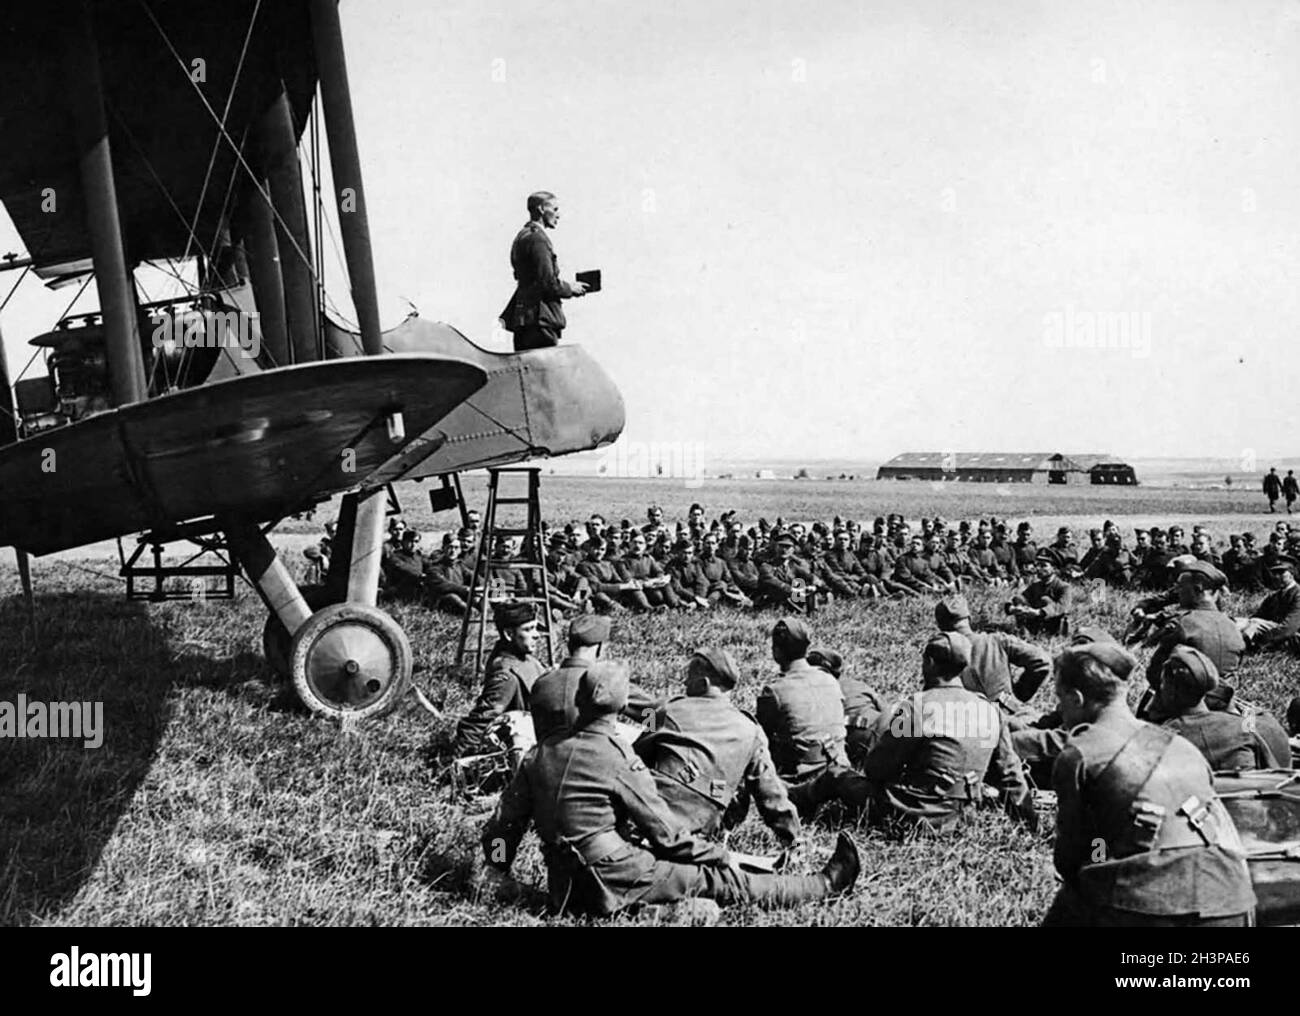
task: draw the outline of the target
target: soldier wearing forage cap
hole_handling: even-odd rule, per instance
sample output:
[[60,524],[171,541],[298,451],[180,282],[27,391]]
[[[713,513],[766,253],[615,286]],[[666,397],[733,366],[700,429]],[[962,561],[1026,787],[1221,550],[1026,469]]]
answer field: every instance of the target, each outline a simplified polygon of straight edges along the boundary
[[1265,597],[1251,618],[1240,621],[1238,625],[1249,650],[1292,648],[1297,634],[1300,630],[1300,584],[1296,581],[1297,560],[1287,555],[1277,554],[1268,563],[1268,571],[1277,588]]
[[785,848],[792,847],[800,831],[799,818],[771,759],[767,738],[755,719],[738,709],[731,701],[731,693],[740,679],[734,659],[724,649],[708,648],[697,651],[687,664],[685,695],[673,697],[657,711],[653,730],[637,739],[633,748],[650,769],[662,797],[693,834],[711,837],[742,822],[752,798],[765,822]]
[[511,601],[494,604],[494,618],[498,633],[498,639],[489,656],[485,668],[483,689],[469,714],[459,722],[455,737],[455,747],[459,755],[475,754],[482,750],[485,736],[492,723],[506,711],[517,710],[528,711],[532,687],[543,671],[543,663],[532,653],[539,633],[533,603]]
[[970,644],[963,634],[946,631],[929,639],[922,656],[923,691],[899,702],[878,723],[879,736],[862,762],[862,775],[847,773],[838,782],[842,801],[868,808],[873,821],[892,818],[918,822],[937,832],[955,827],[966,807],[983,803],[985,780],[1002,793],[1003,803],[1016,819],[1037,828],[1033,798],[1010,740],[1010,732],[997,706],[962,686],[962,674],[970,662]]
[[1102,579],[1108,585],[1119,588],[1127,588],[1131,583],[1136,563],[1132,554],[1123,545],[1122,538],[1118,530],[1113,530],[1104,539],[1104,545],[1100,551],[1087,565],[1083,573],[1083,579]]
[[1251,925],[1256,901],[1240,839],[1228,813],[1215,794],[1211,769],[1197,749],[1177,733],[1137,720],[1127,706],[1125,675],[1133,669],[1134,659],[1116,644],[1095,643],[1066,649],[1055,664],[1056,695],[1071,737],[1054,764],[1052,781],[1058,801],[1054,864],[1065,883],[1043,922],[1045,926],[1122,926]]
[[[568,655],[556,668],[541,675],[532,687],[529,705],[538,744],[553,736],[566,736],[578,722],[577,689],[582,675],[601,655],[603,648],[610,640],[611,622],[607,617],[596,615],[583,615],[571,621],[567,638]],[[627,720],[641,722],[653,711],[654,699],[635,684],[629,684],[629,703],[624,711]]]
[[1079,561],[1079,567],[1084,577],[1089,577],[1089,570],[1105,549],[1107,540],[1112,531],[1118,536],[1118,531],[1112,528],[1105,533],[1099,529],[1094,528],[1089,530],[1089,546]]
[[[1245,646],[1244,640],[1231,618],[1219,610],[1215,597],[1216,593],[1226,585],[1226,577],[1217,568],[1205,562],[1193,560],[1185,565],[1178,574],[1176,588],[1180,610],[1166,621],[1155,636],[1157,647],[1148,664],[1146,671],[1148,685],[1157,690],[1165,663],[1177,646],[1190,646],[1209,656],[1215,667],[1216,675],[1230,675],[1236,670]],[[1143,715],[1140,706],[1138,716]]]
[[838,682],[827,672],[808,663],[806,655],[812,637],[806,623],[797,617],[782,618],[772,629],[772,655],[781,672],[759,692],[755,715],[767,735],[778,773],[792,786],[790,796],[803,817],[809,815],[819,803],[832,797],[835,778],[849,764],[845,748],[846,728],[843,695]]
[[856,879],[860,865],[856,847],[848,833],[841,833],[835,851],[819,875],[751,875],[738,868],[723,845],[693,836],[667,806],[647,766],[615,732],[614,717],[626,703],[628,684],[625,666],[598,660],[582,675],[577,694],[580,722],[568,737],[551,737],[526,758],[481,834],[485,860],[500,875],[508,874],[527,826],[535,823],[547,868],[551,909],[605,917],[635,904],[669,903],[692,897],[710,898],[720,903],[782,907],[818,899],[846,890]]
[[1068,634],[1071,605],[1071,588],[1057,573],[1057,560],[1052,550],[1045,548],[1035,558],[1036,578],[1007,604],[1006,610],[1016,621],[1017,625],[1030,634],[1056,636]]
[[1289,758],[1284,762],[1276,758],[1260,731],[1254,714],[1240,715],[1210,708],[1205,699],[1218,685],[1218,671],[1212,660],[1198,649],[1183,645],[1175,648],[1165,660],[1156,701],[1157,712],[1165,718],[1162,725],[1184,737],[1199,749],[1214,771],[1265,769],[1289,765]]
[[1017,535],[1011,547],[1018,570],[1022,575],[1028,575],[1033,573],[1039,548],[1032,538],[1033,533],[1032,526],[1028,521],[1023,521],[1017,525]]
[[[759,598],[755,601],[759,605],[801,611],[813,608],[815,602],[814,595],[815,577],[794,557],[795,539],[788,534],[782,534],[774,540],[778,556],[776,560],[762,563],[759,567]],[[807,591],[807,600],[801,602],[796,594],[796,585],[801,583]]]
[[964,596],[959,596],[936,604],[935,619],[940,632],[955,631],[969,642],[971,661],[961,675],[963,686],[1002,706],[1009,715],[1019,713],[1051,673],[1051,656],[1043,649],[1006,632],[974,632],[970,622],[970,609]]

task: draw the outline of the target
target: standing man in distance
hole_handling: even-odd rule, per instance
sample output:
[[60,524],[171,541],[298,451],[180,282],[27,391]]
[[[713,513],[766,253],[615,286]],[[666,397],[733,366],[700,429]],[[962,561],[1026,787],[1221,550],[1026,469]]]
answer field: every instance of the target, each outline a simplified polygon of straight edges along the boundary
[[518,233],[512,244],[510,259],[517,287],[501,315],[503,326],[514,334],[515,352],[557,345],[566,322],[560,300],[584,295],[588,289],[584,283],[566,281],[560,277],[558,262],[548,231],[557,227],[561,209],[553,192],[539,191],[528,196],[527,203],[530,220]]

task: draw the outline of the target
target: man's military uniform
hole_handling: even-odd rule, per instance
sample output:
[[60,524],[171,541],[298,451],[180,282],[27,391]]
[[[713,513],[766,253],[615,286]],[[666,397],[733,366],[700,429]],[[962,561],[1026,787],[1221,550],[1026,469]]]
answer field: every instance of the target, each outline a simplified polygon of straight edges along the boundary
[[660,794],[671,810],[693,834],[712,836],[737,825],[744,819],[751,798],[783,846],[791,846],[799,834],[799,820],[771,758],[766,737],[758,723],[735,706],[725,695],[674,696],[658,711],[654,729],[637,740],[633,748],[651,770]]
[[[582,676],[589,668],[592,661],[576,656],[568,656],[557,667],[541,675],[533,685],[529,700],[529,708],[538,745],[552,736],[567,736],[578,724],[577,690]],[[650,694],[635,684],[630,684],[628,702],[622,711],[624,718],[631,722],[640,723],[654,710],[654,699]]]
[[842,656],[833,650],[818,647],[809,650],[806,658],[809,664],[827,671],[837,680],[842,695],[846,729],[845,751],[851,765],[858,765],[875,741],[879,721],[885,707],[879,696],[864,682],[844,672]]
[[739,591],[732,579],[731,570],[726,560],[716,553],[710,556],[702,555],[695,560],[699,571],[705,582],[706,591],[704,595],[714,605],[724,599],[731,601],[735,600]]
[[[614,561],[607,559],[594,561],[587,557],[576,566],[579,575],[586,579],[591,590],[592,604],[602,611],[617,611],[621,606],[620,600],[629,592],[621,588],[625,581]],[[640,609],[649,609],[647,604]]]
[[394,547],[386,544],[381,559],[381,566],[386,589],[396,596],[413,599],[421,597],[425,590],[426,559],[418,551],[400,546]]
[[910,550],[896,558],[894,569],[893,580],[898,583],[917,593],[927,593],[935,591],[940,580],[933,572],[928,557],[924,552],[914,553]]
[[797,558],[792,558],[785,564],[778,561],[762,563],[759,568],[759,593],[762,606],[772,606],[795,610],[806,610],[806,604],[797,603],[792,600],[796,582],[802,582],[809,598],[813,596],[815,577]]
[[1018,580],[1020,576],[1020,571],[1017,561],[1016,554],[1011,544],[1002,538],[994,538],[990,543],[989,549],[993,552],[1004,577],[1010,580]]
[[532,220],[522,228],[512,243],[510,258],[517,287],[500,316],[504,327],[515,335],[515,350],[519,351],[556,345],[567,322],[561,303],[561,299],[574,296],[573,290],[559,275],[558,261],[548,232],[540,221]]
[[1223,711],[1214,711],[1203,703],[1164,721],[1162,725],[1186,739],[1198,749],[1215,772],[1227,771],[1278,768],[1280,764],[1261,735],[1253,714],[1242,716]]
[[1035,561],[1038,554],[1038,548],[1036,542],[1031,539],[1018,539],[1010,546],[1018,574],[1033,575]]
[[831,548],[823,558],[824,580],[829,589],[836,595],[854,599],[861,594],[862,587],[867,581],[865,571],[854,553],[848,548]]
[[1210,767],[1194,746],[1171,731],[1138,721],[1075,726],[1052,772],[1058,802],[1055,865],[1065,882],[1044,921],[1044,926],[1119,926],[1246,925],[1252,921],[1256,902],[1244,853],[1233,822],[1215,795]]
[[1252,643],[1251,649],[1268,649],[1291,648],[1293,637],[1300,633],[1300,583],[1286,588],[1278,589],[1266,596],[1252,616],[1275,622],[1279,626],[1274,630],[1260,634]]
[[468,755],[485,750],[484,738],[493,722],[505,712],[516,710],[528,711],[533,686],[543,671],[543,665],[535,655],[522,653],[509,642],[500,638],[490,653],[485,670],[483,688],[471,712],[459,722],[455,738],[457,754]]
[[830,766],[848,766],[845,748],[846,727],[843,698],[839,683],[830,674],[802,658],[793,661],[773,680],[761,690],[757,701],[756,716],[768,737],[772,756],[779,774],[788,781],[800,781],[818,774]]
[[[1008,633],[998,632],[973,632],[966,635],[971,647],[971,662],[961,674],[962,685],[968,690],[976,693],[1001,706],[1009,715],[1020,711],[1023,703],[1028,702],[1051,673],[1052,665],[1051,656],[1043,649]],[[1021,669],[1019,675],[1013,677],[1013,666]]]
[[612,716],[602,715],[590,720],[567,737],[552,737],[527,756],[483,831],[481,842],[487,862],[507,873],[530,822],[536,825],[548,871],[550,908],[603,917],[635,904],[667,903],[690,897],[712,898],[722,904],[752,902],[774,907],[824,898],[832,887],[825,876],[750,875],[730,866],[725,847],[690,834],[665,803],[648,768],[615,732]]
[[1023,589],[1012,601],[1032,608],[1045,610],[1045,617],[1018,617],[1016,622],[1030,634],[1056,636],[1068,634],[1072,594],[1070,585],[1055,574],[1044,580],[1036,579]]
[[1131,552],[1121,546],[1113,546],[1107,545],[1101,549],[1093,559],[1084,569],[1083,578],[1088,579],[1100,578],[1112,587],[1125,588],[1131,584],[1136,564]]
[[[641,611],[660,606],[676,607],[680,605],[680,599],[669,581],[659,587],[623,592],[624,602],[635,609]],[[648,553],[637,555],[629,553],[622,557],[618,567],[624,580],[646,581],[664,578],[667,574],[663,566]]]
[[1246,646],[1240,632],[1229,617],[1213,607],[1199,605],[1181,611],[1161,628],[1157,636],[1157,647],[1148,664],[1146,672],[1148,684],[1158,688],[1162,669],[1171,652],[1178,646],[1189,646],[1202,652],[1213,662],[1219,675],[1226,678],[1236,671]]
[[878,723],[879,736],[860,766],[866,779],[850,774],[844,778],[845,797],[870,804],[875,819],[895,818],[920,821],[937,832],[957,824],[964,806],[982,804],[985,779],[1003,793],[1005,801],[1027,819],[1033,811],[1031,795],[1005,721],[996,705],[963,687],[950,685],[929,688],[897,703]]
[[735,556],[729,562],[729,571],[733,582],[742,593],[756,603],[759,596],[759,588],[760,574],[759,567],[751,557],[747,556],[742,560],[740,556]]

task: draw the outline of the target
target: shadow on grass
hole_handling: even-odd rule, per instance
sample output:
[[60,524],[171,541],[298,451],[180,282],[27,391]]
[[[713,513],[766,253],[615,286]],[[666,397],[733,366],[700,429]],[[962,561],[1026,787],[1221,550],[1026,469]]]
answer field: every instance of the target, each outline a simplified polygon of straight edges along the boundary
[[106,844],[150,766],[170,718],[169,700],[176,687],[202,686],[235,694],[252,673],[265,673],[261,658],[245,653],[225,659],[177,648],[164,620],[139,602],[129,602],[120,595],[85,592],[37,595],[38,644],[33,643],[24,603],[16,597],[0,602],[0,702],[17,706],[21,694],[27,703],[98,703],[102,706],[101,746],[88,747],[84,738],[0,737],[0,925],[26,925],[54,915],[74,897],[96,866]]

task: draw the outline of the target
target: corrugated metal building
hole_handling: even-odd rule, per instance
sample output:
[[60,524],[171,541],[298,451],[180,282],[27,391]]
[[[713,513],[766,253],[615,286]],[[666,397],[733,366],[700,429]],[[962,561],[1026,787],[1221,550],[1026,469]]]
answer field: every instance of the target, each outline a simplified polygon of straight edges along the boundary
[[1061,453],[991,453],[913,452],[900,454],[879,467],[876,479],[913,479],[968,482],[1065,484],[1089,482],[1089,473],[1071,458]]
[[1070,457],[1088,472],[1092,484],[1137,485],[1138,481],[1134,467],[1108,453],[1088,453],[1086,454],[1075,454]]

